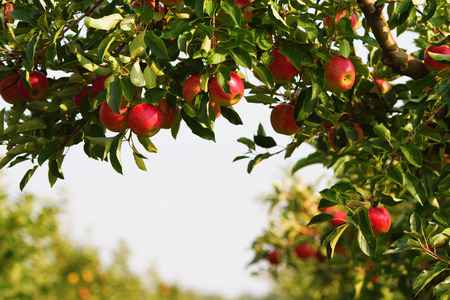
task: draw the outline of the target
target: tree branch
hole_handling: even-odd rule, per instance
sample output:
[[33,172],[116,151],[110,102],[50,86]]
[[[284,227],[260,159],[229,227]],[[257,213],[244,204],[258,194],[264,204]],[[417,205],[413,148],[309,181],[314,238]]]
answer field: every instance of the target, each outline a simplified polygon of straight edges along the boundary
[[414,79],[419,79],[424,77],[429,73],[423,62],[408,54],[399,47],[392,35],[386,20],[383,15],[382,11],[383,9],[383,5],[377,6],[376,5],[374,0],[357,0],[360,5],[365,17],[371,28],[374,35],[382,50],[382,62],[393,69],[396,74],[409,76]]

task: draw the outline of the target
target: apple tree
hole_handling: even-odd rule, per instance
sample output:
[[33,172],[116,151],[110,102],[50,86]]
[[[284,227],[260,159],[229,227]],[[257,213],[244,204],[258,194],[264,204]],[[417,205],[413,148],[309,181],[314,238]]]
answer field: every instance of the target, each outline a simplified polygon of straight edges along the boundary
[[[320,194],[319,208],[334,210],[310,216],[303,221],[314,227],[332,221],[336,227],[322,233],[321,244],[328,259],[333,259],[338,241],[348,235],[351,243],[356,241],[361,255],[397,261],[412,278],[411,266],[426,262],[430,264],[408,286],[415,295],[431,285],[435,296],[448,295],[449,266],[448,243],[450,216],[447,211],[450,194],[450,172],[448,66],[450,60],[448,42],[450,6],[445,0],[377,0],[337,1],[325,0],[233,1],[167,0],[155,1],[105,0],[62,1],[48,0],[2,0],[0,43],[0,90],[2,98],[11,105],[0,112],[0,140],[7,153],[0,163],[0,169],[26,163],[31,165],[19,185],[22,190],[37,168],[47,164],[50,185],[64,178],[62,165],[69,147],[80,143],[89,158],[110,162],[115,171],[122,173],[120,154],[123,142],[131,147],[137,166],[145,171],[142,151],[157,152],[151,137],[168,128],[175,139],[180,125],[186,125],[200,138],[215,141],[213,123],[218,116],[227,119],[231,125],[243,124],[234,104],[244,101],[272,109],[271,123],[276,133],[291,136],[291,141],[280,150],[274,137],[268,136],[261,125],[252,138],[242,137],[237,140],[249,150],[235,160],[248,160],[248,173],[260,162],[277,154],[297,160],[292,171],[296,172],[309,165],[318,164],[334,170],[337,180]],[[308,143],[317,150],[305,158],[297,150],[302,143]],[[396,41],[407,35],[411,43],[400,46]],[[393,241],[389,248],[385,247],[386,240]],[[412,41],[418,50],[404,49],[411,48]],[[286,206],[287,210],[301,208]],[[405,257],[416,259],[410,263]],[[400,270],[391,268],[392,274]]]

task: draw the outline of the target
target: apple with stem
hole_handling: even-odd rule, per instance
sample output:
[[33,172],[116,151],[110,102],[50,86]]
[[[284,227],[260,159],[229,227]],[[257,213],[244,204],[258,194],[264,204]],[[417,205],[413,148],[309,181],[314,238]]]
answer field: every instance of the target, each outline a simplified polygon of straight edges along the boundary
[[338,55],[336,55],[329,58],[329,62],[324,63],[325,75],[324,74],[325,82],[325,86],[327,90],[333,93],[339,93],[347,91],[352,88],[355,81],[355,70],[352,62],[348,59]]
[[267,259],[272,265],[276,265],[279,264],[279,252],[278,250],[274,250],[267,253]]
[[382,78],[375,78],[374,83],[375,84],[373,88],[370,91],[370,92],[384,95],[385,94],[390,90],[390,85],[388,81],[386,79]]
[[275,132],[286,135],[291,135],[298,131],[299,128],[295,121],[294,109],[294,105],[285,103],[280,104],[273,108],[270,117],[270,121],[273,128]]
[[304,259],[313,256],[316,252],[316,251],[308,242],[304,242],[300,244],[299,243],[295,249],[297,256]]
[[371,207],[373,208],[369,208],[369,217],[373,233],[375,234],[380,233],[384,233],[388,231],[391,225],[391,217],[389,211],[384,207]]
[[169,129],[173,127],[177,124],[180,119],[181,115],[181,110],[179,105],[175,103],[175,108],[172,108],[167,102],[166,98],[162,98],[158,103],[158,108],[160,111],[162,118],[162,128],[167,129]]
[[329,221],[329,222],[332,226],[336,227],[346,222],[347,218],[347,216],[345,212],[341,211],[337,211],[332,214],[332,215],[334,218],[334,219]]
[[128,113],[128,125],[133,133],[141,137],[150,137],[154,135],[159,132],[162,126],[163,120],[160,110],[156,106],[146,103],[142,103],[133,107]]
[[442,45],[437,47],[432,45],[430,45],[426,50],[424,54],[424,63],[426,68],[431,72],[438,72],[442,74],[448,70],[445,69],[450,69],[450,65],[447,65],[439,62],[435,60],[428,54],[429,52],[434,53],[448,55],[450,55],[450,49],[447,45]]
[[274,58],[272,62],[268,67],[276,83],[283,84],[290,82],[298,73],[298,71],[287,57],[279,52],[280,49],[274,49],[272,52]]
[[226,93],[219,84],[217,77],[214,77],[212,81],[209,83],[209,87],[210,99],[217,104],[221,106],[232,106],[240,101],[244,93],[244,85],[241,78],[234,72],[230,72],[230,79],[228,83],[230,87],[230,93]]
[[74,97],[74,101],[78,107],[80,107],[85,96],[88,96],[88,99],[91,100],[92,98],[92,88],[89,86],[84,86],[81,88],[81,92],[80,92]]
[[121,132],[128,128],[127,119],[127,110],[126,103],[127,103],[124,99],[120,108],[120,114],[116,114],[108,104],[105,100],[100,107],[99,112],[99,116],[100,120],[104,127],[111,131],[116,132]]
[[17,84],[19,80],[20,82],[20,75],[16,73],[9,73],[0,83],[0,94],[4,101],[11,104],[15,104],[19,103],[23,100],[22,99],[19,94]]
[[31,85],[31,89],[27,87],[23,84],[21,80],[18,80],[17,85],[17,89],[20,96],[23,100],[27,102],[31,102],[37,100],[44,100],[47,95],[50,87],[48,79],[44,73],[37,71],[35,71],[29,74],[29,80]]

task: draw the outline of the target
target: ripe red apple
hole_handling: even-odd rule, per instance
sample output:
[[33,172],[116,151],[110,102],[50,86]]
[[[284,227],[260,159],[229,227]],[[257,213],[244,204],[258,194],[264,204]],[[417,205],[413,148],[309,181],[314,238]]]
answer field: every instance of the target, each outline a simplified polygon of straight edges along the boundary
[[80,92],[74,97],[74,101],[77,105],[79,108],[81,105],[82,101],[85,96],[89,96],[89,98],[87,99],[91,100],[92,96],[92,88],[89,86],[84,86],[81,88],[81,92]]
[[271,124],[275,132],[287,135],[291,135],[299,130],[299,128],[295,122],[294,109],[294,105],[285,103],[280,104],[273,108],[270,117]]
[[128,124],[132,132],[139,136],[144,137],[150,137],[158,133],[162,126],[163,121],[161,113],[157,107],[146,103],[142,103],[135,106],[129,111],[128,116]]
[[96,97],[99,93],[105,89],[105,80],[110,76],[108,75],[104,75],[106,76],[101,76],[94,79],[92,83],[92,93],[93,97]]
[[49,82],[45,74],[39,71],[35,71],[29,74],[29,78],[31,86],[31,89],[27,88],[20,79],[17,83],[17,89],[20,96],[23,100],[27,102],[31,102],[36,100],[40,100],[44,99],[47,95],[50,87]]
[[183,0],[160,0],[160,2],[166,5],[175,5],[179,3],[183,2]]
[[9,23],[13,23],[14,22],[14,18],[12,18],[11,13],[14,9],[13,4],[12,2],[7,2],[5,6],[4,6],[2,10],[3,10],[4,18],[5,22]]
[[186,80],[183,85],[182,90],[182,94],[185,101],[189,104],[191,104],[192,100],[194,99],[196,95],[202,91],[200,83],[201,75],[193,75],[186,79]]
[[295,251],[298,257],[303,258],[307,258],[313,256],[316,252],[316,251],[308,242],[304,242],[300,244],[295,248]]
[[234,72],[230,72],[230,81],[228,81],[230,88],[231,93],[225,93],[223,89],[220,86],[216,76],[209,84],[210,99],[217,104],[221,106],[230,106],[238,103],[241,99],[244,93],[244,85],[240,77]]
[[450,162],[450,155],[448,154],[444,154],[444,159],[443,161],[444,165],[449,164]]
[[348,59],[338,55],[330,57],[329,62],[324,63],[325,75],[325,86],[330,92],[335,93],[339,93],[344,92],[352,88],[355,81],[355,70],[352,62]]
[[178,122],[180,118],[181,114],[181,110],[178,104],[176,104],[176,108],[174,109],[168,104],[166,99],[164,98],[158,102],[158,108],[161,114],[162,118],[162,128],[168,129],[174,127]]
[[424,54],[424,63],[426,68],[431,72],[440,72],[446,69],[450,68],[450,65],[443,64],[437,61],[430,57],[428,53],[430,52],[440,54],[450,55],[450,49],[447,45],[442,45],[437,47],[430,45],[426,50]]
[[[235,5],[241,8],[243,8],[251,6],[251,1],[249,0],[237,0],[233,2]],[[242,13],[243,15],[244,20],[247,24],[250,20],[252,15],[252,11],[246,11]]]
[[127,119],[127,112],[126,101],[123,101],[120,110],[120,114],[116,114],[110,107],[105,100],[100,107],[99,114],[100,120],[104,126],[106,128],[111,131],[116,132],[121,132],[128,128]]
[[336,227],[346,222],[346,217],[347,217],[345,212],[341,211],[337,211],[332,214],[334,218],[334,219],[329,221],[329,222],[331,225]]
[[353,14],[349,17],[351,21],[351,27],[354,31],[356,29],[357,25],[357,18],[355,14]]
[[375,78],[375,85],[370,91],[370,92],[384,95],[385,94],[390,90],[390,85],[388,81],[386,79],[382,78]]
[[219,105],[214,102],[211,101],[209,102],[211,106],[215,113],[215,118],[217,119],[221,114],[221,110],[220,105]]
[[20,75],[16,73],[9,73],[0,83],[0,94],[4,101],[11,104],[16,104],[22,101],[22,99],[19,94],[18,91],[17,84],[19,80],[20,82]]
[[280,264],[279,263],[279,254],[278,250],[272,250],[274,251],[270,251],[267,255],[267,258],[270,263],[274,265]]
[[369,209],[369,217],[372,229],[372,230],[375,234],[378,233],[384,233],[388,231],[391,225],[391,217],[389,212],[386,208],[382,207],[374,207]]
[[284,55],[279,53],[279,49],[274,49],[272,52],[274,59],[272,63],[268,67],[271,72],[275,82],[281,84],[289,83],[293,78],[297,75],[298,71],[292,64],[290,60]]

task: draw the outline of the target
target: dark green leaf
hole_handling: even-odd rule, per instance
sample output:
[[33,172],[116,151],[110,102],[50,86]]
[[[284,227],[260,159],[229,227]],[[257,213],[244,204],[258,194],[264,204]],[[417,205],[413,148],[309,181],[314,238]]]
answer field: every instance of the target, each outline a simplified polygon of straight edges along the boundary
[[162,39],[155,35],[156,34],[152,31],[148,31],[146,34],[144,39],[145,43],[150,50],[152,55],[154,55],[159,58],[165,59],[169,59],[168,53],[165,45]]
[[24,188],[31,178],[34,173],[38,167],[39,166],[34,166],[33,168],[28,170],[23,177],[20,182],[19,187],[22,192]]
[[290,32],[290,27],[286,24],[285,20],[281,17],[276,8],[274,4],[273,4],[268,7],[268,13],[269,17],[274,24],[280,29],[288,33]]
[[404,185],[414,198],[417,201],[422,205],[426,200],[426,193],[424,188],[421,182],[417,177],[412,174],[408,172],[404,172],[406,173],[403,173],[403,179]]
[[365,236],[360,229],[359,231],[358,229],[358,241],[360,248],[364,254],[371,257],[375,257],[376,253],[377,243],[375,238],[370,236]]
[[220,3],[220,7],[229,14],[232,19],[236,25],[240,27],[242,23],[242,13],[239,7],[238,7],[231,1],[221,1]]
[[390,144],[391,138],[391,134],[389,130],[382,124],[378,124],[373,127],[374,133],[378,136],[382,138],[385,138]]
[[394,182],[400,185],[403,185],[403,176],[401,171],[398,167],[398,166],[393,165],[386,170],[386,176]]
[[433,295],[436,296],[440,296],[449,295],[450,293],[450,276],[448,277],[438,284],[436,285],[433,291]]
[[255,143],[251,140],[247,138],[243,137],[242,137],[237,140],[237,141],[244,144],[245,145],[249,148],[253,150],[255,150]]
[[38,164],[41,166],[55,151],[59,145],[59,139],[54,139],[51,141],[46,143],[45,145],[39,154],[38,159]]
[[413,290],[415,295],[417,296],[420,291],[434,278],[444,271],[445,269],[446,268],[440,265],[432,265],[426,269],[421,272],[415,280],[413,284]]
[[236,63],[248,69],[252,69],[252,59],[250,55],[247,51],[242,48],[238,47],[231,49],[230,52],[231,56],[232,56]]
[[138,136],[138,140],[141,144],[146,150],[147,151],[151,153],[157,153],[158,151],[155,145],[151,142],[150,138],[144,137],[142,137]]
[[215,137],[214,132],[210,129],[205,127],[200,123],[188,115],[182,109],[181,114],[183,119],[186,123],[193,133],[204,139],[208,140],[215,141]]
[[307,225],[308,226],[315,224],[326,222],[334,219],[334,217],[332,215],[324,213],[322,213],[320,214],[315,216],[311,219]]
[[260,135],[256,135],[255,134],[254,139],[255,144],[261,147],[266,148],[271,148],[277,145],[275,140],[271,137]]
[[306,166],[307,166],[318,163],[323,163],[326,159],[324,155],[320,152],[315,152],[309,155],[308,156],[308,157],[298,160],[292,169],[291,174],[293,174],[300,169]]
[[421,166],[423,161],[421,153],[417,148],[412,145],[402,145],[399,147],[402,152],[407,160],[408,160],[408,162],[417,167],[419,167]]
[[118,75],[111,75],[105,82],[105,86],[107,89],[107,102],[110,107],[116,114],[120,114],[120,110],[122,99],[122,84],[120,80]]
[[450,227],[450,213],[442,211],[436,211],[438,212],[434,212],[433,215],[434,219],[445,226]]

